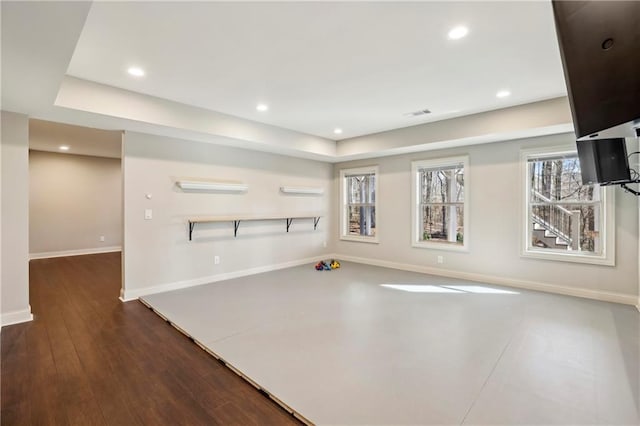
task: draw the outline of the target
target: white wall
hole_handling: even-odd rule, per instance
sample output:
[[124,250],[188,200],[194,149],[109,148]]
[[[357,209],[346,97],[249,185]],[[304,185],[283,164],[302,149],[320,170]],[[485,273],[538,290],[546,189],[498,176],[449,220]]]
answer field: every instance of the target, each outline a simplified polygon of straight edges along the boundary
[[[616,267],[600,266],[523,258],[520,254],[522,202],[519,157],[521,149],[575,143],[573,134],[565,134],[397,156],[348,162],[336,164],[334,171],[334,191],[339,189],[339,169],[376,164],[380,169],[377,220],[379,244],[370,244],[337,240],[334,248],[338,256],[346,259],[359,258],[380,264],[498,283],[542,289],[633,304],[638,298],[638,205],[634,197],[616,187]],[[411,247],[410,175],[411,161],[466,154],[470,157],[469,177],[470,183],[470,222],[465,229],[470,235],[470,252],[464,253]],[[444,255],[444,264],[436,264],[437,255]],[[339,230],[335,224],[331,234],[337,238]],[[339,214],[336,206],[334,214]]]
[[2,325],[28,321],[32,319],[29,301],[28,242],[28,187],[28,118],[24,115],[1,111],[1,195],[2,199],[1,224],[2,229],[1,240],[1,299],[0,304]]
[[[29,249],[31,258],[51,257],[75,254],[84,254],[120,250],[122,243],[122,180],[120,159],[56,153],[31,150],[29,154],[30,197],[29,224]],[[100,236],[104,236],[104,241],[100,241]]]
[[[331,187],[332,165],[315,161],[137,133],[126,132],[123,141],[124,203],[124,289],[123,298],[128,300],[143,294],[209,282],[242,274],[322,259],[327,250],[322,245],[328,239],[331,220],[327,215],[334,196]],[[188,218],[195,216],[226,215],[304,215],[318,213],[324,214],[315,232],[311,220],[295,221],[287,234],[284,221],[242,222],[237,237],[233,238],[233,226],[230,222],[196,225],[193,241],[188,240]],[[249,185],[248,193],[241,194],[185,193],[174,184],[178,178],[188,178],[243,182]],[[295,196],[280,194],[280,185],[321,187],[326,190],[323,196]],[[153,209],[153,220],[144,220],[144,209]],[[214,265],[214,256],[220,256],[220,265]]]

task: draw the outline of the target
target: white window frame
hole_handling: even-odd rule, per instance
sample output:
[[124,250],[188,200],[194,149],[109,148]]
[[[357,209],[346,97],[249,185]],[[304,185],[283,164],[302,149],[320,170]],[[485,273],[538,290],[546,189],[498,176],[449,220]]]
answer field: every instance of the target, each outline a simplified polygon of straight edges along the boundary
[[[379,166],[371,166],[355,168],[345,169],[340,170],[340,240],[351,241],[370,243],[379,243],[379,212],[378,208],[379,190]],[[358,174],[374,174],[375,178],[375,186],[374,184],[375,198],[374,206],[376,217],[376,228],[374,236],[349,235],[348,230],[347,205],[347,195],[346,180],[347,176]]]
[[[411,200],[412,204],[411,210],[412,218],[412,246],[418,248],[424,248],[440,250],[469,252],[470,237],[469,214],[470,208],[470,188],[469,155],[451,157],[414,161],[411,164],[412,196]],[[464,224],[464,229],[463,244],[455,244],[443,241],[425,241],[420,239],[420,234],[422,231],[420,224],[420,192],[419,171],[423,169],[453,166],[459,165],[463,165],[464,170],[463,174],[464,178],[464,212],[463,216]]]
[[601,239],[603,246],[601,254],[592,254],[580,251],[552,251],[548,249],[538,249],[532,247],[529,239],[532,234],[532,224],[530,218],[530,188],[528,176],[529,172],[528,160],[533,157],[540,157],[560,155],[572,155],[577,153],[575,145],[555,146],[521,150],[520,159],[521,175],[521,182],[520,186],[522,195],[521,206],[521,228],[522,232],[520,244],[522,257],[557,261],[582,263],[611,266],[615,266],[615,188],[611,186],[600,187],[601,193],[602,220],[603,224],[602,229],[603,235]]

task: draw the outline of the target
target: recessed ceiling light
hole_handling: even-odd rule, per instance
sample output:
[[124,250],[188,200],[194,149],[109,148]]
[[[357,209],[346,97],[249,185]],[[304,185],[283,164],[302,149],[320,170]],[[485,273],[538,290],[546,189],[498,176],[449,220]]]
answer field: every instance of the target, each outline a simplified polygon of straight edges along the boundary
[[267,111],[269,109],[268,105],[264,104],[258,104],[256,107],[257,110],[260,111]]
[[61,145],[63,146],[59,146],[59,150],[63,151],[67,151],[71,148],[70,147],[66,145]]
[[448,38],[452,40],[455,40],[460,39],[464,37],[468,34],[469,31],[467,27],[463,26],[459,26],[452,28],[448,33]]
[[507,90],[501,90],[496,93],[496,97],[501,98],[505,98],[509,96],[510,96],[511,92]]
[[145,71],[142,68],[138,67],[131,67],[127,69],[128,74],[129,74],[136,77],[141,77],[145,75]]
[[342,134],[343,132],[344,131],[340,128],[335,128],[333,132],[335,133],[333,134]]

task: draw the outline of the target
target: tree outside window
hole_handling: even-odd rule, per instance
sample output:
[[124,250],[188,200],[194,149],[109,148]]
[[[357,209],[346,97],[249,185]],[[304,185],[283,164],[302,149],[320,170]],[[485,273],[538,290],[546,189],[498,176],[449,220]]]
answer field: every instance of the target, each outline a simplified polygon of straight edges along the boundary
[[369,242],[376,241],[377,233],[376,210],[377,172],[377,168],[364,168],[345,170],[341,171],[342,189],[342,238]]
[[542,148],[544,149],[523,151],[522,155],[525,201],[525,213],[523,256],[553,260],[614,265],[615,234],[613,193],[611,188],[602,188],[598,185],[583,185],[579,159],[574,148],[565,150],[558,148]]
[[579,251],[600,254],[602,250],[601,230],[602,222],[600,188],[596,185],[582,185],[579,159],[576,154],[572,155],[532,158],[528,160],[529,190],[529,211],[531,223],[529,244],[537,249],[546,250]]
[[414,179],[414,230],[414,246],[439,248],[461,248],[466,247],[465,240],[466,208],[467,198],[466,178],[468,157],[457,157],[441,159],[412,162],[412,167]]

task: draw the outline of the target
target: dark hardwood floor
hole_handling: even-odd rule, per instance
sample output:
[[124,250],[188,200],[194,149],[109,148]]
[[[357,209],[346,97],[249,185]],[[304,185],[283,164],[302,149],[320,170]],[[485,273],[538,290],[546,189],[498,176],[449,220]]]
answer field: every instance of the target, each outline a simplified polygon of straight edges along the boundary
[[3,426],[23,424],[76,424],[159,425],[300,424],[294,418],[137,301],[125,303],[118,301],[120,285],[120,253],[114,253],[30,261],[30,299],[35,321],[4,327],[1,334],[1,422]]

